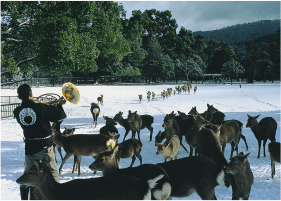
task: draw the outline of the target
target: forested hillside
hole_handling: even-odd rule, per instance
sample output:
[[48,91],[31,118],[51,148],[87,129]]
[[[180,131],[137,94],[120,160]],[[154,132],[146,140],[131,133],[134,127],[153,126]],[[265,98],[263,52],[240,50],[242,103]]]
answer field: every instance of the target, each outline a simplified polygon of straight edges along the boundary
[[276,34],[278,29],[280,29],[280,21],[281,20],[278,19],[274,20],[261,20],[256,22],[240,24],[235,25],[226,27],[218,30],[206,31],[202,31],[194,32],[193,35],[195,37],[200,34],[204,36],[205,42],[207,42],[211,39],[221,42],[229,43],[231,45],[235,45],[239,44],[267,36],[269,35]]
[[227,27],[220,30],[205,32],[193,32],[182,26],[177,33],[178,25],[170,10],[162,11],[154,9],[142,11],[134,10],[131,17],[127,20],[123,6],[111,1],[1,1],[1,86],[23,82],[33,76],[40,78],[51,78],[56,81],[61,77],[83,77],[87,80],[91,79],[95,84],[94,76],[98,77],[104,75],[115,77],[125,77],[129,79],[139,76],[142,82],[157,82],[169,79],[179,79],[188,81],[204,79],[204,74],[222,74],[222,77],[234,79],[245,78],[250,82],[254,80],[272,80],[280,79],[280,35],[277,34],[280,29],[280,20],[266,20]]

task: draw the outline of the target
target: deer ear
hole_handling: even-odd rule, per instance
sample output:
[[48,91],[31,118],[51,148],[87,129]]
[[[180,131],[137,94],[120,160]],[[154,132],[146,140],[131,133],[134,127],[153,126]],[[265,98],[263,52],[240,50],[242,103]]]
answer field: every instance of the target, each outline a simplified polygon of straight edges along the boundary
[[254,117],[255,119],[260,118],[258,117],[262,114],[260,114]]
[[159,144],[158,142],[157,142],[155,142],[155,146],[157,146],[158,148]]
[[76,128],[72,128],[73,133],[74,132]]

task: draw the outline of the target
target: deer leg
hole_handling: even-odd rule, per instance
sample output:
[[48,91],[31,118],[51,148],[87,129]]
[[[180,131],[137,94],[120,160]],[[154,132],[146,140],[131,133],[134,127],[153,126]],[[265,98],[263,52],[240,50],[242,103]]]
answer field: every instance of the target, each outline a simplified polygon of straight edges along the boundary
[[135,156],[139,159],[141,166],[142,164],[142,155],[141,157],[140,152],[136,152],[138,153],[135,153]]
[[82,175],[81,174],[80,169],[80,165],[82,157],[83,156],[77,156],[77,160],[78,170],[78,176]]
[[137,131],[139,142],[140,140],[140,131]]
[[243,140],[246,146],[246,150],[248,150],[248,146],[245,136],[241,134],[240,136]]
[[194,147],[190,146],[190,153],[189,157],[191,157],[193,153],[193,148]]
[[[230,160],[233,156],[234,149],[235,143],[234,142],[231,142],[231,153]],[[238,156],[238,153],[237,154]]]
[[225,149],[226,145],[226,143],[223,143],[222,146],[222,153],[224,154]]
[[150,129],[150,141],[152,141],[153,129],[154,128],[150,126],[149,131]]
[[57,145],[53,144],[53,149],[55,157],[56,164],[58,162],[56,156],[56,146]]
[[[123,141],[124,141],[130,130],[126,130],[126,133],[125,133]],[[133,136],[132,135],[132,137],[133,137]]]
[[275,172],[275,163],[271,158],[271,174],[272,180],[274,178]]
[[260,150],[261,144],[261,140],[258,140],[258,154],[257,158],[260,158]]
[[263,145],[264,157],[266,157],[265,151],[265,147],[267,140],[266,138],[263,142]]
[[61,148],[61,146],[57,146],[58,151],[61,157],[62,160],[63,158]]
[[136,157],[134,154],[132,157],[132,162],[130,166],[131,167],[132,167],[135,161]]
[[74,154],[72,153],[66,153],[66,154],[62,161],[61,165],[59,169],[59,175],[60,173],[62,168],[67,159],[68,159]]
[[132,138],[135,138],[136,131],[132,131]]
[[74,161],[72,173],[76,172],[74,171],[77,170],[77,157],[78,156],[74,155]]

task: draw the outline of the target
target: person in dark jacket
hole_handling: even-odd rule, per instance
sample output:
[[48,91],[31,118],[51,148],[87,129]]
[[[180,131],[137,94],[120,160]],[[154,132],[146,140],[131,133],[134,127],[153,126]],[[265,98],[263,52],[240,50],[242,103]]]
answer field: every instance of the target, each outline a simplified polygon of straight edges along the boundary
[[[25,145],[25,167],[24,172],[28,171],[34,164],[35,160],[42,160],[47,154],[50,159],[49,168],[51,171],[55,180],[59,182],[58,169],[56,164],[52,138],[51,136],[52,132],[50,122],[55,122],[65,119],[66,115],[62,106],[62,105],[66,103],[65,99],[63,97],[59,99],[59,103],[55,105],[49,105],[41,103],[35,103],[34,100],[31,88],[28,84],[23,84],[17,89],[18,98],[22,100],[22,104],[14,110],[14,115],[23,130],[24,139]],[[20,188],[21,200],[27,200],[29,196],[29,187],[21,184]]]

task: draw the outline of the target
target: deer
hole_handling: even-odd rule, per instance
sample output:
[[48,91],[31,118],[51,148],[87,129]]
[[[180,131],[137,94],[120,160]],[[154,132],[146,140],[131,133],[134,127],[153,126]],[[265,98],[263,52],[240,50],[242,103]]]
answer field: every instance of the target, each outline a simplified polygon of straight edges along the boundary
[[[139,115],[141,119],[142,123],[141,129],[147,128],[150,132],[150,141],[152,141],[153,129],[152,125],[154,122],[154,117],[150,115],[144,114],[146,115]],[[128,119],[124,119],[122,115],[123,115],[123,111],[122,113],[121,111],[115,115],[113,119],[113,120],[118,122],[121,126],[125,128],[125,133],[123,141],[124,141],[128,134],[131,129]],[[133,136],[132,134],[132,138],[134,138]]]
[[107,116],[103,116],[104,120],[105,118],[106,124],[106,125],[100,128],[99,133],[101,134],[108,135],[109,133],[110,131],[110,133],[116,135],[114,134],[118,134],[118,129],[114,126],[118,124],[111,118]]
[[[184,128],[181,128],[178,122],[179,122],[179,117],[175,117],[174,111],[169,114],[167,114],[164,118],[164,122],[161,126],[165,128],[165,132],[163,134],[165,139],[166,138],[167,140],[171,140],[170,139],[173,135],[177,135],[179,137],[180,141],[180,145],[187,151],[187,150],[183,144],[182,143],[182,129]],[[155,141],[161,143],[163,139],[160,141]],[[161,139],[160,137],[159,139]],[[182,127],[182,124],[181,125]]]
[[102,171],[103,177],[114,176],[127,175],[131,175],[143,179],[148,180],[158,175],[163,175],[165,176],[156,183],[158,183],[152,191],[152,199],[163,200],[167,199],[170,195],[171,191],[171,186],[169,182],[169,177],[166,172],[163,168],[154,164],[144,164],[136,167],[120,168],[119,164],[121,160],[121,156],[119,152],[119,146],[117,145],[112,151],[106,152],[99,154],[95,161],[88,167],[94,171]]
[[163,144],[156,143],[157,149],[156,155],[163,155],[166,163],[169,160],[173,160],[178,158],[178,156],[180,145],[180,140],[178,136],[177,135],[173,135],[170,140],[168,140]]
[[206,157],[198,156],[190,156],[192,157],[187,157],[175,160],[162,163],[158,163],[156,164],[164,168],[168,175],[170,179],[170,183],[172,187],[171,197],[186,197],[190,195],[195,192],[199,195],[201,199],[211,200],[216,199],[215,192],[215,187],[223,182],[224,176],[224,167],[219,163],[214,162]]
[[147,93],[147,97],[148,103],[150,100],[151,96],[151,92],[149,90]]
[[137,112],[136,110],[133,114],[129,109],[128,116],[128,120],[130,127],[132,131],[132,138],[135,138],[135,135],[137,131],[139,141],[140,139],[140,132],[142,125],[142,121],[141,117],[137,114]]
[[135,161],[136,157],[139,159],[141,166],[142,164],[142,157],[140,153],[142,149],[143,145],[142,145],[141,141],[138,140],[134,138],[129,138],[131,139],[126,140],[116,146],[118,146],[118,153],[121,157],[122,158],[132,158],[132,161],[130,167],[132,167]]
[[207,104],[207,110],[203,113],[198,114],[200,113],[198,113],[196,107],[192,107],[192,108],[188,114],[192,115],[192,114],[196,115],[200,115],[207,120],[214,124],[219,124],[223,122],[225,118],[225,115],[217,109],[212,105]]
[[142,94],[138,95],[139,96],[139,100],[141,103],[142,98]]
[[152,100],[154,100],[156,95],[155,92],[152,92]]
[[210,123],[210,128],[202,128],[198,133],[196,139],[196,155],[203,156],[204,156],[222,165],[222,166],[226,166],[228,163],[224,156],[222,152],[221,145],[217,136],[220,134],[220,125],[215,125]]
[[226,166],[225,171],[226,171],[225,182],[226,187],[232,186],[232,200],[238,200],[241,198],[244,200],[248,200],[253,182],[254,178],[253,179],[253,174],[251,170],[250,165],[247,159],[248,159],[250,153],[246,154],[245,156],[243,152],[241,152],[236,156],[232,158],[231,159],[228,165]]
[[225,148],[227,143],[230,143],[231,145],[231,154],[230,158],[232,158],[234,150],[236,150],[237,156],[238,154],[238,147],[239,141],[242,131],[242,129],[236,120],[229,120],[222,124],[222,125],[220,128],[219,140],[222,146],[222,152],[224,155]]
[[15,181],[19,184],[31,186],[39,189],[45,199],[52,200],[114,200],[118,199],[123,200],[132,200],[151,199],[151,190],[153,190],[158,180],[162,179],[164,175],[162,174],[158,175],[151,179],[146,180],[142,178],[138,178],[131,175],[120,175],[108,177],[104,177],[83,179],[75,179],[64,183],[60,183],[55,181],[49,169],[47,160],[51,159],[44,159],[45,161],[41,162],[39,161],[34,164],[31,168]]
[[265,117],[258,122],[257,121],[260,115],[255,116],[253,117],[247,114],[248,118],[246,126],[247,128],[251,128],[251,129],[255,136],[258,142],[258,154],[257,158],[260,158],[260,152],[261,142],[263,141],[264,158],[266,156],[265,151],[265,146],[268,139],[272,142],[276,141],[276,137],[275,139],[277,127],[277,122],[271,117]]
[[103,95],[99,95],[101,96],[97,98],[98,103],[101,105],[103,105]]
[[111,150],[116,146],[119,135],[109,135],[111,136],[100,134],[79,134],[67,136],[68,137],[61,136],[60,132],[58,132],[59,126],[61,124],[57,124],[57,131],[54,133],[53,137],[53,141],[57,144],[64,148],[64,149],[66,153],[65,157],[62,160],[62,162],[59,169],[59,174],[61,171],[63,166],[67,159],[68,159],[73,155],[77,158],[74,161],[73,169],[72,173],[74,173],[75,167],[76,162],[77,162],[78,172],[78,176],[80,176],[80,165],[82,157],[83,156],[92,156],[94,157],[101,153],[106,151]]
[[280,142],[270,142],[268,145],[268,150],[270,154],[271,164],[271,177],[273,180],[275,173],[275,162],[281,163],[280,162]]
[[[74,134],[75,128],[70,129],[65,127],[65,129],[62,134],[60,130],[60,125],[62,122],[62,121],[60,122],[55,122],[53,123],[51,129],[52,127],[52,139],[54,136],[53,137],[54,132],[58,131],[63,136],[69,136]],[[57,144],[53,142],[54,146],[54,153],[56,153],[56,147],[61,157],[61,161],[63,158],[61,150],[61,146],[60,146]],[[59,126],[56,125],[59,124]],[[57,158],[56,161],[57,163]]]
[[100,110],[100,108],[98,104],[93,102],[92,104],[91,102],[91,106],[90,110],[93,117],[94,122],[94,126],[96,127],[98,123],[97,122],[99,116]]
[[193,115],[191,114],[195,115],[199,115],[202,116],[205,120],[210,121],[212,120],[213,116],[214,113],[218,111],[217,109],[212,106],[214,105],[211,105],[207,104],[207,109],[204,113],[200,113],[200,114],[197,112],[196,107],[193,107],[188,114]]
[[194,95],[197,91],[197,86],[195,86],[194,89]]
[[[205,157],[197,156],[188,157],[166,162],[162,163],[152,164],[144,164],[140,166],[122,169],[119,169],[119,165],[121,158],[120,156],[116,154],[118,152],[117,147],[115,149],[109,152],[105,152],[99,155],[97,159],[89,166],[90,169],[95,170],[102,171],[104,176],[126,174],[134,174],[134,176],[138,175],[142,178],[144,178],[144,175],[151,174],[148,170],[151,170],[152,167],[156,168],[157,167],[159,168],[167,174],[167,178],[165,176],[160,180],[158,182],[158,189],[152,193],[155,199],[167,199],[170,190],[170,197],[186,197],[190,195],[195,192],[203,199],[216,199],[215,192],[215,187],[220,184],[223,180],[224,176],[224,167],[216,163]],[[155,173],[157,171],[150,171]],[[164,181],[162,180],[167,179],[169,180]]]
[[210,124],[210,122],[204,119],[202,116],[198,115],[192,115],[190,116],[183,113],[180,113],[180,117],[184,120],[189,119],[190,121],[190,126],[189,124],[188,129],[185,134],[184,132],[186,142],[189,144],[190,148],[190,152],[189,156],[192,156],[194,148],[196,147],[196,137],[198,132],[206,125]]

